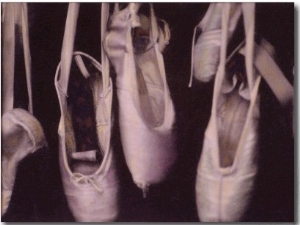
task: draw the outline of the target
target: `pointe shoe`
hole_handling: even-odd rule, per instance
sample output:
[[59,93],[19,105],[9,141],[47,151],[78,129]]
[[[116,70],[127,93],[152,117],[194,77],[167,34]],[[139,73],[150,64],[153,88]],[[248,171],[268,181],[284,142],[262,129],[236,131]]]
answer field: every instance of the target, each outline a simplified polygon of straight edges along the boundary
[[[198,211],[199,217],[202,222],[235,222],[240,220],[247,206],[254,182],[257,171],[257,164],[256,160],[257,152],[259,109],[259,98],[256,93],[256,99],[251,100],[255,102],[251,111],[249,89],[245,81],[239,84],[236,73],[230,81],[224,82],[221,92],[218,98],[217,113],[215,118],[211,118],[205,133],[203,148],[197,171],[196,187]],[[257,80],[256,86],[259,85],[260,80]]]
[[[193,41],[192,52],[192,75],[198,80],[202,82],[208,82],[212,80],[217,71],[218,66],[220,61],[221,37],[222,13],[222,8],[224,7],[224,3],[211,3],[204,17],[196,27],[194,33],[194,39],[195,39],[196,31],[201,29],[201,33],[198,39]],[[232,3],[228,28],[228,42],[233,34],[239,19],[242,11],[241,4],[237,3]]]
[[[204,141],[202,151],[197,170],[196,185],[196,200],[199,219],[203,222],[236,222],[241,220],[247,208],[250,197],[252,192],[257,171],[257,164],[256,157],[258,153],[257,151],[259,111],[259,93],[258,91],[261,78],[260,74],[253,68],[253,58],[251,61],[251,48],[249,48],[254,41],[254,25],[249,32],[246,27],[246,52],[245,56],[246,60],[246,69],[229,71],[225,71],[225,62],[229,65],[237,60],[237,52],[241,50],[242,46],[239,46],[231,56],[226,61],[226,24],[222,29],[223,35],[220,66],[215,79],[212,109],[211,116],[204,137]],[[246,15],[254,15],[253,9],[250,4]],[[228,13],[224,12],[222,17],[228,19]],[[229,10],[230,6],[226,5],[225,10]],[[241,65],[241,61],[236,63]]]
[[[77,149],[74,127],[72,121],[72,110],[67,104],[67,100],[66,96],[62,91],[62,85],[60,82],[59,66],[56,75],[56,88],[59,100],[61,112],[61,117],[58,131],[60,139],[59,158],[59,162],[64,190],[69,207],[76,221],[81,222],[110,222],[116,220],[118,213],[118,193],[119,187],[113,150],[111,144],[112,120],[112,83],[109,77],[105,77],[101,72],[101,66],[93,57],[81,52],[74,52],[73,58],[79,68],[80,74],[89,80],[93,93],[93,99],[95,114],[95,125],[96,137],[98,145],[96,149]],[[106,87],[104,79],[108,80]],[[71,70],[71,75],[75,72]]]
[[[117,74],[116,83],[119,105],[119,119],[122,145],[126,161],[135,183],[138,187],[142,189],[145,196],[149,186],[163,181],[171,169],[175,161],[177,155],[175,145],[173,127],[175,116],[174,108],[167,83],[166,78],[163,57],[161,52],[168,42],[169,36],[169,30],[165,21],[163,28],[159,28],[153,11],[152,5],[150,5],[150,18],[144,15],[138,14],[139,4],[131,3],[124,9],[115,11],[111,18],[109,30],[104,40],[104,48],[114,67]],[[132,29],[135,35],[132,38]]]
[[3,114],[2,119],[2,178],[2,182],[1,189],[2,193],[1,208],[1,216],[7,211],[11,197],[14,185],[16,173],[19,163],[27,156],[31,154],[42,147],[47,146],[47,142],[45,138],[43,130],[38,120],[27,111],[19,108],[15,108]]

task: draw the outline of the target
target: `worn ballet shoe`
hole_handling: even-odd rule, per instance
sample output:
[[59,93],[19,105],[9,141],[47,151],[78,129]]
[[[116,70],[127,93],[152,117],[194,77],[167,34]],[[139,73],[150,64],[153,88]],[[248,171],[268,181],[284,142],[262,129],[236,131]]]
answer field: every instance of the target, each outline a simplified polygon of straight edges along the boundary
[[[230,3],[226,3],[223,13],[222,38],[220,65],[215,79],[212,110],[210,120],[205,132],[203,147],[197,170],[196,185],[196,200],[199,219],[203,222],[235,222],[240,221],[247,207],[252,192],[257,171],[257,164],[256,157],[258,153],[257,150],[259,110],[259,95],[258,91],[261,78],[260,74],[253,67],[252,50],[254,35],[254,12],[253,5],[248,5],[243,9],[245,14],[252,17],[246,19],[252,26],[246,27],[246,36],[248,37],[245,48],[246,70],[242,68],[229,69],[231,64],[243,65],[237,56],[232,58],[231,57],[242,49],[240,45],[226,61],[226,35],[227,31],[226,22],[229,18]],[[224,70],[227,61],[227,71]]]
[[[76,143],[75,132],[72,120],[73,114],[71,108],[67,103],[66,95],[61,90],[62,84],[60,83],[59,66],[56,75],[56,88],[59,99],[61,112],[61,116],[59,128],[60,145],[59,152],[59,161],[64,190],[71,211],[77,222],[107,222],[116,220],[118,213],[118,192],[119,188],[115,161],[110,139],[112,127],[112,83],[109,77],[105,77],[101,72],[101,65],[93,57],[81,52],[74,52],[73,57],[80,72],[79,73],[89,80],[92,89],[95,114],[95,126],[97,143],[98,143],[97,149],[78,149]],[[108,80],[106,87],[104,79]],[[75,72],[71,70],[71,75]]]
[[25,157],[39,149],[47,145],[43,130],[38,120],[31,114],[27,111],[19,108],[15,108],[3,114],[2,119],[2,178],[2,183],[1,187],[2,195],[1,206],[2,210],[1,213],[2,215],[7,211],[11,197],[14,185],[16,173],[19,164]]
[[[192,47],[192,71],[191,80],[193,75],[197,80],[203,82],[208,82],[212,80],[217,71],[220,60],[221,39],[222,9],[224,7],[224,3],[211,3],[204,17],[196,27],[194,31],[194,35]],[[233,34],[242,11],[240,3],[233,3],[231,8],[230,17],[228,28],[228,42]],[[201,33],[197,40],[195,40],[195,35],[198,30],[201,30]]]
[[150,4],[150,18],[144,15],[138,14],[139,4],[134,3],[130,3],[126,8],[121,10],[117,9],[111,18],[109,31],[106,36],[104,42],[104,47],[117,73],[116,84],[119,103],[119,120],[122,144],[126,162],[132,175],[133,179],[137,186],[143,190],[145,196],[149,186],[163,181],[168,174],[174,163],[176,158],[176,153],[173,128],[175,117],[174,106],[169,91],[166,79],[163,57],[161,53],[168,41],[170,33],[165,21],[163,28],[159,28],[157,24],[157,20],[154,15],[153,6]]

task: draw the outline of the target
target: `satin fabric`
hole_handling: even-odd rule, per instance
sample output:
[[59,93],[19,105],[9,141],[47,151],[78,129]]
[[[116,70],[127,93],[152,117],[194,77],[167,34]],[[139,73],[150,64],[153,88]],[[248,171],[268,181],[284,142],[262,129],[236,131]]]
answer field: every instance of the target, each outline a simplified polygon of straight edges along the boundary
[[[135,50],[132,43],[132,30],[137,27],[141,26],[138,14],[139,4],[131,3],[124,9],[115,11],[110,20],[109,30],[104,40],[104,46],[108,56],[117,74],[116,83],[119,105],[119,118],[121,137],[125,159],[136,185],[142,189],[145,195],[150,185],[157,183],[162,182],[169,173],[176,159],[177,154],[175,146],[175,140],[173,126],[175,119],[175,115],[173,103],[170,94],[166,79],[163,57],[161,51],[167,43],[167,38],[162,34],[169,34],[168,30],[162,31],[157,24],[152,5],[150,5],[150,43],[146,52],[135,55]],[[154,121],[147,118],[147,114],[151,116],[150,107],[158,116],[154,116]],[[142,92],[147,92],[147,94],[141,92],[141,84],[139,79],[144,79]],[[150,98],[151,103],[143,103],[143,99]],[[142,72],[142,77],[138,74]]]

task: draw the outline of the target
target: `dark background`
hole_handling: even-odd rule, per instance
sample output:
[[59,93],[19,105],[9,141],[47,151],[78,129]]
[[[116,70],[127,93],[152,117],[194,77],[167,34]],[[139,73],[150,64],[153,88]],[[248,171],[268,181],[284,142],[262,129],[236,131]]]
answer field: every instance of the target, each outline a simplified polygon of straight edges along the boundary
[[[120,177],[120,216],[117,221],[168,222],[198,222],[195,198],[195,181],[197,164],[201,153],[203,136],[210,115],[213,83],[201,84],[194,80],[192,88],[188,88],[190,69],[191,42],[194,28],[203,17],[208,7],[209,3],[155,3],[154,7],[157,16],[167,21],[171,29],[171,40],[164,53],[165,64],[168,82],[176,110],[176,118],[177,142],[179,157],[173,171],[165,182],[151,187],[147,198],[143,200],[142,193],[133,183],[125,163],[119,136],[116,92],[114,96],[114,107],[116,119],[112,140],[117,155]],[[34,116],[41,122],[50,148],[41,149],[23,160],[19,166],[10,206],[2,221],[30,221],[53,222],[74,221],[67,204],[62,187],[58,163],[58,125],[60,114],[54,83],[54,78],[56,67],[59,61],[68,3],[29,3],[30,44],[32,60]],[[281,107],[264,81],[260,87],[261,95],[261,114],[259,136],[259,170],[253,195],[248,209],[242,221],[255,222],[273,222],[294,221],[294,141],[291,129],[291,109]],[[256,31],[258,35],[265,38],[275,47],[277,54],[276,60],[286,76],[293,83],[292,69],[294,64],[294,3],[256,3]],[[98,59],[100,55],[100,3],[85,3],[81,5],[76,38],[76,49],[88,53]],[[21,63],[17,64],[15,106],[25,108],[27,101]],[[231,47],[238,45],[243,38],[242,26],[238,26],[236,35],[230,43]],[[22,61],[19,56],[16,60]]]

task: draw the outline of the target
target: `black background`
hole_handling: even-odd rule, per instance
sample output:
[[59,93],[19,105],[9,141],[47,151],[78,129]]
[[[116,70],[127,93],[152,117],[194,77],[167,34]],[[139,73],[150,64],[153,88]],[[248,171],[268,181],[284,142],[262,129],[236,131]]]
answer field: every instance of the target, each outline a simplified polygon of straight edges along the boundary
[[[194,80],[192,88],[188,88],[190,71],[192,31],[206,13],[209,3],[155,3],[154,7],[157,17],[167,20],[171,29],[171,40],[164,53],[165,64],[168,82],[176,111],[177,142],[179,157],[173,171],[165,182],[151,187],[147,198],[143,200],[142,193],[133,183],[125,163],[119,136],[116,92],[114,96],[114,108],[116,119],[112,140],[117,155],[120,177],[120,215],[117,221],[168,222],[198,222],[195,198],[195,181],[197,164],[201,153],[203,136],[210,114],[213,83],[201,84]],[[58,163],[58,137],[57,133],[60,114],[54,83],[54,78],[56,67],[59,61],[68,3],[29,3],[30,44],[32,60],[34,116],[41,122],[50,148],[41,149],[23,160],[19,165],[14,190],[8,211],[2,218],[2,221],[46,221],[51,222],[74,221],[67,204],[62,187]],[[260,87],[261,95],[261,108],[259,154],[259,171],[254,192],[248,209],[242,221],[269,222],[294,221],[294,142],[290,124],[290,109],[282,109],[264,81]],[[256,3],[256,32],[274,45],[277,53],[277,62],[289,80],[293,83],[292,69],[294,64],[294,3]],[[88,53],[98,59],[100,55],[100,3],[85,3],[81,5],[76,38],[76,49]],[[21,65],[19,64],[16,82],[15,107],[26,108],[26,93]],[[230,44],[235,47],[242,38],[243,30],[238,26],[237,34]]]

